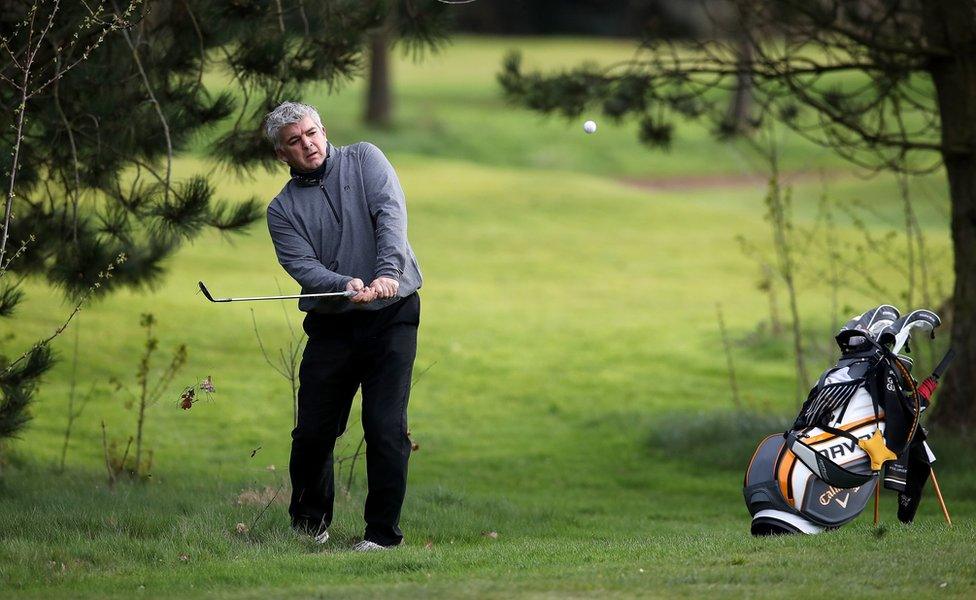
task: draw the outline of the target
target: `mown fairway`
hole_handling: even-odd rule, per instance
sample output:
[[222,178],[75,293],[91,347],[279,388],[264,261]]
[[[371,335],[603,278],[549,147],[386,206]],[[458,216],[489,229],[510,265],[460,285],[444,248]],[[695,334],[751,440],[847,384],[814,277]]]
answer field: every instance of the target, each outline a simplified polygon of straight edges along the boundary
[[[339,505],[331,544],[317,549],[290,534],[285,506],[291,410],[288,385],[264,362],[254,335],[251,311],[271,352],[289,339],[285,315],[300,325],[294,304],[210,305],[195,289],[200,278],[218,295],[250,295],[297,289],[277,264],[265,226],[228,241],[213,233],[179,254],[159,290],[117,294],[84,310],[55,346],[63,359],[40,391],[32,422],[21,439],[6,447],[0,489],[0,597],[198,597],[253,598],[423,596],[464,597],[555,596],[972,596],[976,591],[974,548],[976,480],[971,441],[934,439],[939,475],[956,527],[946,529],[929,490],[913,527],[897,524],[893,494],[882,495],[882,529],[872,527],[869,513],[841,531],[810,538],[751,539],[741,495],[741,473],[762,434],[785,428],[797,405],[790,341],[755,332],[768,315],[768,298],[755,286],[759,267],[738,248],[739,234],[769,252],[762,184],[706,185],[712,175],[749,173],[754,160],[736,147],[717,145],[699,128],[687,128],[670,154],[650,153],[637,144],[632,127],[602,122],[596,136],[584,136],[581,126],[512,109],[502,102],[494,76],[506,48],[523,47],[529,64],[572,65],[582,59],[611,60],[628,55],[629,45],[609,42],[463,39],[425,65],[397,64],[399,129],[380,134],[358,126],[360,86],[307,99],[321,107],[331,141],[342,144],[369,138],[385,150],[397,168],[408,197],[411,239],[425,274],[418,372],[426,370],[411,398],[410,428],[421,449],[414,454],[402,523],[407,544],[393,552],[363,556],[345,551],[361,533],[363,474]],[[138,316],[149,311],[159,319],[160,367],[179,342],[189,346],[189,363],[148,417],[146,445],[155,452],[151,481],[106,486],[100,422],[122,443],[134,429],[135,415],[107,383],[113,375],[132,385],[143,338]],[[825,169],[829,195],[840,202],[865,201],[877,212],[867,220],[879,236],[902,222],[901,203],[894,180],[854,178],[827,152],[787,139],[784,162],[791,171]],[[937,177],[913,182],[934,273],[946,290],[951,269],[943,182]],[[812,246],[802,255],[800,308],[812,343],[826,348],[832,331],[830,286],[822,283],[824,253]],[[70,310],[56,293],[34,282],[5,348],[21,348],[51,331]],[[100,387],[72,433],[65,474],[56,473],[63,437],[75,331],[79,336],[77,388]],[[723,305],[744,400],[767,416],[767,423],[750,424],[734,414],[716,315],[716,303]],[[245,181],[226,174],[223,196],[271,198],[284,182],[284,170]],[[904,300],[868,294],[858,273],[849,271],[837,300],[859,311],[885,301],[904,307]],[[798,226],[812,228],[823,183],[814,175],[800,180],[795,197]],[[180,390],[211,374],[218,393],[185,412],[177,407]],[[903,269],[879,259],[869,267],[872,277],[903,290]],[[623,178],[654,180],[678,176],[684,182],[665,191],[624,184]],[[199,153],[178,162],[181,175],[213,168]],[[863,242],[855,228],[844,225],[830,241],[852,247]],[[356,419],[342,444],[347,454],[359,439]],[[901,240],[885,246],[888,257],[902,256]],[[811,372],[827,367],[827,355],[814,355]],[[264,505],[280,489],[279,499],[258,519]],[[234,531],[238,522],[253,526],[246,536]]]

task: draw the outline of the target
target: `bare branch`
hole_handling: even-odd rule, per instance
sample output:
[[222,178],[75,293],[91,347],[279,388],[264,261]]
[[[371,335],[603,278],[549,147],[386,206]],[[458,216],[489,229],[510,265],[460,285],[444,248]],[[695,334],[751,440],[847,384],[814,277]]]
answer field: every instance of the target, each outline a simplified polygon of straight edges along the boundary
[[27,91],[30,74],[30,60],[23,72],[24,79],[20,104],[16,110],[17,121],[12,163],[9,179],[9,183],[2,226],[3,233],[0,242],[0,264],[3,264],[3,260],[9,235],[9,228],[15,191],[16,179],[18,172],[21,146],[23,139],[23,129],[26,111]]
[[124,39],[131,50],[134,62],[140,74],[143,84],[162,126],[167,147],[166,164],[166,171],[164,191],[164,202],[168,200],[171,187],[173,152],[173,145],[168,122],[163,112],[161,105],[156,97],[143,65],[136,47],[133,43],[131,37],[126,29],[121,30]]
[[40,348],[47,345],[67,328],[73,318],[81,311],[83,306],[102,285],[101,281],[111,278],[111,273],[114,269],[116,265],[120,264],[126,260],[125,255],[120,255],[113,262],[106,267],[105,271],[99,274],[99,280],[92,284],[81,298],[77,302],[71,312],[61,325],[59,325],[51,335],[41,341],[34,344],[31,348],[9,364],[4,371],[0,373],[0,377],[7,375],[15,366],[28,357]]
[[183,0],[183,5],[192,24],[198,39],[200,58],[200,67],[197,78],[197,87],[202,87],[202,80],[206,65],[206,51],[204,45],[204,41],[202,32],[190,6],[188,0]]
[[257,326],[255,314],[253,309],[250,309],[254,331],[263,357],[268,364],[278,373],[283,377],[289,378],[290,374],[281,368],[272,361],[269,356],[264,345]]
[[24,253],[29,244],[35,241],[37,239],[32,233],[27,239],[23,241],[18,249],[0,268],[0,277],[1,279],[8,270],[11,263]]

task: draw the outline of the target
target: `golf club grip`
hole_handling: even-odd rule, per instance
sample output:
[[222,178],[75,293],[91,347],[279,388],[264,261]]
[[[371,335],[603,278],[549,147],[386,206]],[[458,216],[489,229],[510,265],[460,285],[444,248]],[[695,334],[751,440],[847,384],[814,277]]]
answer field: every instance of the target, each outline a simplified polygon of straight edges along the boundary
[[950,348],[940,362],[933,371],[932,376],[935,380],[941,378],[944,373],[950,365],[955,356],[955,350]]

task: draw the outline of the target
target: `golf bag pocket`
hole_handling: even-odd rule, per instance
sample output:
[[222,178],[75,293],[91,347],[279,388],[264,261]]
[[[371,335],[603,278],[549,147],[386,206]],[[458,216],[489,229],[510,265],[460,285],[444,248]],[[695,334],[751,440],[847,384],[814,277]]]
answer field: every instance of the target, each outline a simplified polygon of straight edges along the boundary
[[[786,447],[783,435],[775,434],[767,437],[760,443],[746,471],[743,491],[745,503],[753,519],[752,532],[755,536],[777,533],[817,533],[827,528],[835,528],[854,520],[863,510],[877,484],[877,477],[869,478],[866,484],[853,488],[837,488],[826,483],[805,465]],[[833,449],[834,456],[840,456],[842,451],[849,454],[843,466],[852,472],[870,474],[869,460],[859,448],[852,450],[849,445],[841,449]],[[846,443],[846,439],[825,434],[814,444],[817,451],[830,453],[833,445]],[[873,428],[874,422],[865,425]]]
[[[766,483],[771,481],[770,475],[774,470],[780,458],[784,443],[783,435],[774,434],[768,436],[760,442],[750,462],[745,475],[744,486],[747,490],[752,486]],[[750,501],[747,494],[747,503]]]
[[[855,488],[837,488],[831,486],[811,473],[808,477],[799,510],[808,519],[825,527],[838,527],[856,518],[863,510],[869,501],[878,482],[876,476],[866,484]],[[854,471],[871,472],[866,458],[848,469]]]

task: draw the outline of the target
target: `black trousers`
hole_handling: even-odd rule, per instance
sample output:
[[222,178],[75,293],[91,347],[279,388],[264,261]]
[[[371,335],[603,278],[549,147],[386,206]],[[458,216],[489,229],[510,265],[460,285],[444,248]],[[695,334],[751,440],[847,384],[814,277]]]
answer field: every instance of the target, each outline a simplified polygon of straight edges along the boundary
[[368,491],[364,514],[366,525],[364,539],[386,546],[400,544],[403,535],[398,525],[406,488],[407,467],[411,444],[407,436],[407,407],[416,348],[420,309],[419,296],[415,293],[381,310],[330,314],[308,313],[303,324],[308,340],[299,370],[298,423],[292,433],[290,472],[293,490],[289,512],[293,526],[314,534],[329,526],[333,517],[334,486],[333,455],[336,438],[345,431],[355,392],[362,385],[362,423],[365,436]]

